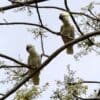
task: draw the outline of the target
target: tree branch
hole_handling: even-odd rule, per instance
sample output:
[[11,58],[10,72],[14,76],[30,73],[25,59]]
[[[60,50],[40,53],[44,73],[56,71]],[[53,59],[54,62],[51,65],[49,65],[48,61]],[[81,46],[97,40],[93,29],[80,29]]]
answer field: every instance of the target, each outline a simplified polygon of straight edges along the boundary
[[[76,15],[82,15],[91,19],[94,20],[100,21],[100,18],[93,17],[89,15],[82,12],[77,12],[71,11],[67,11],[69,13]],[[66,9],[54,6],[38,6],[38,8],[46,9],[44,8],[49,9],[53,9],[58,10],[65,11],[67,10]],[[34,5],[29,5],[27,6],[36,8],[36,6]]]
[[67,43],[63,46],[58,49],[53,53],[52,53],[50,57],[45,61],[44,62],[40,67],[31,74],[30,75],[25,77],[20,83],[15,86],[10,90],[6,93],[4,97],[0,98],[0,100],[4,100],[5,99],[13,93],[18,89],[26,82],[32,77],[39,71],[41,70],[47,65],[59,54],[66,48],[77,43],[86,39],[93,36],[100,35],[100,31],[96,32],[88,33],[87,34],[78,38]]
[[[72,14],[70,13],[70,15],[77,29],[80,33],[81,35],[85,35],[84,34],[81,30],[76,21]],[[64,3],[67,11],[69,12],[71,12],[68,6],[67,1],[68,0],[64,0]],[[89,43],[90,41],[89,46],[94,45],[93,41],[92,40],[88,38]]]
[[20,66],[16,65],[2,65],[1,64],[0,69],[5,68],[25,68],[27,67],[20,65],[22,66],[18,65]]
[[[27,1],[18,3],[11,5],[9,5],[5,7],[1,7],[0,10],[1,12],[7,10],[14,8],[26,6],[25,5],[35,4],[36,2],[36,0],[29,0],[31,1]],[[37,2],[39,3],[40,2],[49,1],[47,0],[38,0]]]
[[100,81],[80,81],[82,82],[77,82],[67,83],[70,85],[82,84],[87,83],[94,83],[92,84],[96,83],[94,84],[100,84]]
[[24,22],[10,22],[8,23],[0,23],[0,25],[28,25],[33,26],[40,27],[56,35],[61,35],[57,32],[55,32],[48,28],[44,26],[37,24],[30,23]]
[[23,66],[28,67],[28,65],[21,62],[13,58],[6,55],[0,53],[0,57],[2,57],[12,61]]
[[[22,66],[19,67],[23,66],[21,67],[26,67],[26,68],[34,70],[35,69],[31,67],[33,66],[28,66],[28,65],[21,62],[11,57],[0,53],[0,57],[7,59],[16,63]],[[3,66],[0,67],[1,69]],[[15,66],[10,66],[13,67]],[[8,67],[10,67],[9,65]],[[6,65],[6,67],[7,67],[7,66]],[[16,67],[17,67],[17,66],[16,65]]]
[[[41,27],[40,29],[40,33],[39,31],[40,35],[40,39],[41,43],[42,52],[45,56],[44,44],[43,39],[43,35],[41,31]],[[42,20],[39,10],[38,5],[38,3],[36,3],[36,8],[38,16],[39,21],[41,26],[44,26]]]
[[[77,15],[84,15],[86,17],[91,18],[89,19],[100,21],[100,18],[96,18],[82,12],[75,12],[71,11],[71,13],[69,10],[69,14],[70,13]],[[58,10],[65,11],[67,10],[59,7],[51,6],[38,6],[38,8],[41,8],[46,9],[44,8],[49,9],[55,9]],[[9,6],[1,7],[0,6],[0,11],[4,11],[12,9],[12,6],[15,6],[13,5],[7,5]],[[24,6],[27,6],[36,8],[36,6],[34,5],[25,4]],[[14,8],[18,8],[16,6]],[[22,6],[17,6],[20,7]]]

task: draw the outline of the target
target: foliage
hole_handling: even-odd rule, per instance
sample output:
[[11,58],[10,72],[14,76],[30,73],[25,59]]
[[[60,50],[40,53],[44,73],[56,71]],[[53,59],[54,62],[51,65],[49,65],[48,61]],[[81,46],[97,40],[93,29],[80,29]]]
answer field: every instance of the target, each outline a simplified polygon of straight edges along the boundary
[[[86,6],[81,8],[82,12],[92,17],[93,18],[91,18],[84,16],[76,16],[76,21],[78,22],[79,26],[79,27],[82,31],[83,35],[84,34],[94,31],[99,31],[100,29],[100,17],[98,12],[96,12],[97,8],[96,10],[96,2],[94,1],[92,2],[91,2]],[[94,36],[95,37],[92,37],[83,41],[82,41],[77,44],[77,46],[79,50],[74,56],[76,60],[80,60],[78,59],[88,54],[89,53],[93,52],[92,51],[99,55],[100,55],[99,49],[100,47],[100,42],[98,41],[98,37]],[[78,35],[80,36],[79,32]],[[94,44],[91,44],[92,43]]]
[[40,88],[40,87],[33,86],[27,87],[25,87],[21,89],[16,92],[16,96],[15,96],[14,100],[33,100],[34,98],[34,100],[38,98],[44,91],[46,91],[49,85],[47,82],[45,85]]
[[[54,100],[60,100],[58,99],[63,100],[74,100],[75,96],[74,98],[74,95],[79,96],[85,94],[86,94],[86,90],[88,89],[87,85],[82,85],[81,82],[82,84],[82,79],[78,78],[80,77],[75,77],[75,71],[71,70],[69,66],[67,68],[68,72],[66,76],[65,74],[64,81],[63,82],[59,81],[57,81],[57,88],[54,92],[53,96],[51,98]],[[72,84],[75,83],[77,84]]]
[[22,89],[17,91],[16,94],[16,98],[15,96],[14,100],[32,100],[32,98],[36,98],[39,93],[39,90],[35,87],[31,88],[33,89]]
[[[59,81],[56,81],[57,88],[58,89],[54,90],[52,97],[51,95],[51,99],[56,100],[60,99],[61,100],[74,100],[75,98],[75,96],[79,96],[84,95],[86,94],[88,89],[87,85],[84,85],[82,84],[83,80],[75,75],[77,73],[69,68],[71,67],[69,66],[68,66],[66,74],[64,77],[64,81],[63,82]],[[79,29],[77,28],[78,31],[75,30],[75,36],[76,36],[80,37],[83,33],[83,35],[87,33],[96,31],[100,31],[100,14],[95,10],[96,2],[94,1],[89,4],[81,9],[83,15],[80,13],[75,12],[77,13],[76,14],[75,18],[74,15],[75,13],[71,12],[69,13],[72,13],[73,17],[76,21],[77,25],[76,25],[74,21],[73,21],[76,27],[78,25]],[[45,52],[43,37],[43,36],[46,37],[44,33],[48,31],[48,32],[52,33],[58,36],[60,36],[59,32],[55,32],[47,27],[47,25],[42,25],[41,16],[39,16],[39,12],[34,5],[35,4],[26,4],[17,8],[16,3],[15,6],[15,12],[22,11],[27,11],[30,16],[34,14],[33,12],[33,8],[34,6],[37,11],[38,19],[39,19],[39,23],[38,24],[34,24],[36,28],[32,27],[29,28],[32,28],[27,30],[33,34],[35,38],[39,38],[41,41],[41,50],[44,57],[47,57],[48,61],[51,59],[50,56],[46,55]],[[4,61],[0,61],[0,65],[3,70],[6,77],[2,80],[1,81],[2,84],[10,82],[15,83],[15,87],[20,81],[22,81],[25,76],[26,76],[28,72],[28,68],[20,66],[17,64],[13,63],[13,66],[7,64],[6,65]],[[18,90],[19,89],[12,90],[15,92],[16,92],[14,100],[28,100],[37,99],[43,92],[47,90],[48,84],[48,83],[44,86],[42,86],[42,88],[35,86],[34,86],[28,82],[26,83],[24,83],[23,87],[22,87]],[[100,55],[99,49],[100,47],[100,40],[98,40],[98,37],[94,36],[81,42],[77,44],[77,53],[75,53],[74,58],[78,60],[78,58],[80,58],[86,55],[87,55],[93,51]],[[6,11],[3,9],[13,9],[14,4],[13,6],[13,4],[7,7],[6,6],[2,8],[1,6],[0,10],[2,12]],[[8,25],[9,23],[10,22],[4,19],[3,19],[5,23],[0,23],[2,25]],[[26,1],[28,0],[18,0],[18,2],[21,2]],[[28,26],[31,23],[27,23]],[[23,62],[22,61],[21,58],[19,61]],[[56,9],[58,8],[54,7],[52,8],[56,8]],[[41,5],[40,8],[42,8]],[[92,41],[93,43],[93,44],[91,43]],[[8,56],[7,60],[9,58]],[[45,6],[44,8],[46,9]],[[58,9],[61,10],[63,9]],[[10,95],[13,93],[9,94]],[[4,96],[6,95],[1,95]],[[64,9],[63,11],[65,11]],[[23,24],[25,24],[24,22]],[[53,24],[55,24],[54,22]],[[45,31],[46,29],[47,31]],[[10,58],[9,60],[11,60]],[[1,69],[0,71],[2,71]],[[46,15],[47,17],[47,14]],[[87,15],[89,16],[86,16]],[[10,24],[11,26],[11,23]]]

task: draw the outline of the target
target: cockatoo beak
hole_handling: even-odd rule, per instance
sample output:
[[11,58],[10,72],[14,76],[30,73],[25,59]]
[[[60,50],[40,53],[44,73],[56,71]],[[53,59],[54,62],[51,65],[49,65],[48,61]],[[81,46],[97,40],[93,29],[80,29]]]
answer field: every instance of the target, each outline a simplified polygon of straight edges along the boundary
[[26,50],[29,51],[29,46],[28,47],[27,45]]
[[62,14],[60,14],[59,19],[62,20],[63,20],[63,18]]
[[27,44],[26,49],[29,53],[30,48],[32,48],[32,45],[28,45]]

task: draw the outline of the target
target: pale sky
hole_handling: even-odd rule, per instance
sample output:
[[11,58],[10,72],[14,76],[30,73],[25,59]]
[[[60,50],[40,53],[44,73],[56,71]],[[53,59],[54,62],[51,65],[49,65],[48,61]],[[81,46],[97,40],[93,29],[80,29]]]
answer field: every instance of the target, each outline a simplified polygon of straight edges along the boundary
[[[69,64],[71,64],[71,69],[77,71],[77,76],[78,76],[84,80],[96,81],[100,81],[100,78],[98,77],[100,74],[100,70],[98,70],[100,66],[100,60],[99,62],[100,56],[94,53],[95,52],[90,53],[86,56],[82,57],[79,61],[76,61],[73,56],[66,55],[64,50],[62,53],[57,56],[54,60],[50,62],[50,64],[45,67],[42,71],[40,77],[40,86],[44,85],[47,82],[51,83],[50,84],[50,89],[49,87],[48,91],[44,92],[45,95],[44,96],[39,98],[38,100],[50,100],[49,97],[50,94],[51,96],[52,91],[54,88],[55,84],[55,80],[62,80],[63,82],[63,78],[66,71],[66,66]],[[27,63],[27,57],[28,55],[25,49],[26,45],[31,43],[35,45],[38,52],[41,53],[40,44],[40,43],[39,39],[34,40],[34,36],[29,32],[27,30],[29,27],[31,30],[32,26],[19,26],[15,25],[17,26],[0,26],[0,53],[7,54],[7,55],[17,59],[18,59],[19,54],[23,61],[23,62]],[[15,12],[15,10],[9,10],[2,13],[0,13],[0,22],[4,22],[3,19],[5,19],[9,22],[14,22],[12,21],[18,22],[22,21],[23,22],[30,22],[34,23],[38,22],[38,19],[36,17],[36,10],[33,10],[34,14],[33,13],[33,17],[28,15],[25,11]],[[58,11],[49,9],[45,10],[42,9],[41,12],[42,17],[44,24],[45,24],[53,30],[59,32],[61,23],[58,18],[61,11]],[[50,54],[58,48],[63,45],[63,43],[60,37],[58,37],[47,32],[48,33],[46,33],[48,37],[44,39],[44,42],[46,53],[50,55]],[[69,4],[72,10],[75,11],[79,11],[81,6],[82,7],[83,7],[93,0],[69,0]],[[41,5],[49,5],[63,7],[63,0],[51,0],[44,3],[41,3]],[[2,0],[4,1],[0,1],[0,6],[8,5],[8,4],[7,0]],[[5,91],[5,89],[4,87],[0,87],[0,91]],[[7,100],[11,100],[11,96],[10,98],[5,99]],[[98,87],[96,84],[96,86],[94,85],[93,87]],[[94,0],[97,1],[99,2],[99,0]],[[0,76],[2,79],[1,73]],[[91,87],[90,89],[92,89],[92,86]],[[76,50],[75,53],[77,52]]]

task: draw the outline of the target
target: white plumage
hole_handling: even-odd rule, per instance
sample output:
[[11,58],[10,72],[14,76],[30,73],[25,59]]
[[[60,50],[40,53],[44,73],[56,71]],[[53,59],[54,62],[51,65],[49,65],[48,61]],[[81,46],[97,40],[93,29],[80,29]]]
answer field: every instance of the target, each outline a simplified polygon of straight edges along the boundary
[[[59,18],[63,23],[62,27],[61,25],[61,30],[60,31],[62,39],[64,43],[68,43],[70,41],[74,39],[74,27],[70,24],[69,19],[68,20],[69,14],[67,13],[61,13],[59,17]],[[66,52],[69,54],[73,54],[74,50],[73,49],[73,45],[70,46],[66,48]]]
[[[32,67],[33,68],[35,69],[33,70],[34,69],[29,69],[29,74],[32,74],[35,70],[41,66],[41,57],[40,56],[36,51],[33,45],[27,45],[26,50],[27,50],[29,54],[28,59],[28,65]],[[40,80],[39,75],[40,75],[40,71],[38,72],[32,77],[32,82],[33,80],[34,85],[39,85]]]

